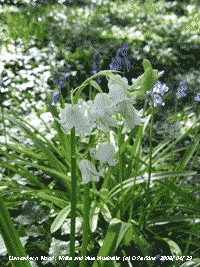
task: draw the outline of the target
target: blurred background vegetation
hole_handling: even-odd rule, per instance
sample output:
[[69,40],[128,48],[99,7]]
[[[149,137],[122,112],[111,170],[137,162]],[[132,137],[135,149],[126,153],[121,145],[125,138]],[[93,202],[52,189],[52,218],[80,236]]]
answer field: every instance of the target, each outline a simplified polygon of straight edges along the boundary
[[[122,76],[126,76],[131,86],[131,79],[136,78],[143,73],[142,61],[146,58],[151,62],[154,69],[165,72],[160,81],[168,86],[172,93],[163,106],[159,107],[155,113],[153,147],[161,141],[172,136],[174,128],[173,122],[176,102],[176,94],[183,82],[187,88],[186,95],[178,100],[176,112],[180,114],[178,123],[175,128],[177,137],[187,126],[188,117],[190,123],[196,123],[199,115],[199,102],[195,100],[195,96],[200,92],[200,57],[199,50],[200,46],[199,1],[166,1],[99,0],[48,0],[40,1],[18,0],[6,1],[0,0],[0,24],[0,72],[6,72],[9,78],[6,84],[6,89],[1,87],[1,103],[4,110],[13,112],[22,117],[35,113],[39,116],[46,111],[45,106],[47,97],[45,89],[51,93],[55,89],[50,64],[54,67],[55,72],[59,73],[60,77],[67,77],[61,90],[67,102],[69,98],[69,90],[74,89],[89,77],[100,70],[116,69],[122,72]],[[105,77],[96,79],[104,92],[108,92],[107,81]],[[89,87],[85,87],[82,97],[87,100],[89,95]],[[141,100],[136,105],[137,109],[143,108],[145,102]],[[3,123],[0,127],[0,136],[3,136]],[[144,141],[144,146],[149,146],[148,137]],[[7,127],[12,127],[7,121]]]
[[[167,101],[165,107],[159,108],[157,113],[158,117],[169,112],[173,115],[175,107],[175,94],[182,80],[187,82],[187,97],[182,98],[178,104],[178,110],[182,111],[184,106],[190,106],[197,115],[199,106],[193,97],[200,91],[199,80],[199,17],[197,1],[140,1],[97,1],[92,0],[76,1],[71,0],[65,1],[19,1],[6,1],[6,4],[2,3],[1,12],[1,41],[2,55],[1,59],[2,69],[10,71],[13,76],[9,85],[15,90],[16,79],[18,76],[18,83],[23,84],[25,98],[31,89],[35,89],[37,81],[32,76],[39,76],[41,64],[45,66],[48,71],[49,61],[62,76],[69,72],[67,82],[71,88],[75,88],[96,71],[108,69],[112,68],[122,71],[124,76],[128,78],[131,85],[131,78],[135,78],[143,72],[142,61],[145,57],[151,61],[154,69],[164,70],[165,74],[159,80],[165,84],[174,92]],[[52,76],[46,77],[46,88],[53,90]],[[98,80],[106,92],[108,91],[105,77]],[[25,79],[32,82],[31,87],[26,88]],[[66,98],[69,91],[62,87],[62,92]],[[9,53],[5,54],[5,47],[11,44]],[[88,97],[88,87],[84,93]],[[36,97],[40,98],[38,90]],[[143,103],[137,105],[142,107]],[[126,49],[120,51],[122,47]]]

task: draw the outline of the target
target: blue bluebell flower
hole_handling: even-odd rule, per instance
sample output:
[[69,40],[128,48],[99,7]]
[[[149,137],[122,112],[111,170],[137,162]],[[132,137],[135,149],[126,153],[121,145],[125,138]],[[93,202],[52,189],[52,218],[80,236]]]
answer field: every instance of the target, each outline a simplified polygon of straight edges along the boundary
[[[61,74],[59,72],[55,72],[55,73],[53,74],[54,78],[55,85],[59,88],[55,90],[54,89],[52,104],[50,105],[54,106],[56,105],[60,96],[60,92],[61,88],[65,86],[65,82],[69,75],[70,74],[67,74],[62,77],[61,78]],[[70,71],[70,68],[68,67],[67,71]]]
[[57,103],[60,96],[60,90],[54,90],[53,97],[52,106],[55,106]]
[[153,105],[152,104],[151,101],[153,93],[154,91],[154,106],[155,108],[158,104],[164,106],[165,104],[166,103],[162,102],[162,97],[160,96],[163,96],[165,92],[166,92],[170,89],[165,85],[167,84],[162,84],[159,80],[154,86],[154,88],[152,90],[144,92],[150,97],[145,101],[149,102],[149,106]]
[[177,95],[177,96],[179,100],[182,96],[183,97],[187,95],[185,92],[187,89],[186,81],[180,83],[181,85],[181,87],[176,95]]
[[196,101],[200,101],[200,94],[199,92],[195,98]]
[[[98,71],[97,71],[99,68],[97,65],[95,61],[95,58],[92,64],[93,68],[93,69],[92,73],[95,74],[97,74]],[[97,81],[100,85],[101,81],[100,77],[97,77]],[[100,55],[99,54],[99,58],[101,61],[102,56]],[[99,60],[99,64],[98,65],[100,65],[100,61]]]
[[[126,62],[125,63],[128,73],[130,70],[130,63],[127,58],[127,52],[129,49],[129,45],[130,44],[124,43],[122,47],[118,49],[116,53],[116,57],[114,58],[112,58],[112,63],[110,65],[110,69],[115,70],[121,70],[122,68],[122,62]],[[118,55],[121,53],[123,57],[122,58]]]
[[121,58],[120,57],[116,57],[113,59],[112,57],[112,61],[111,64],[109,64],[111,70],[118,70],[122,69],[121,62]]

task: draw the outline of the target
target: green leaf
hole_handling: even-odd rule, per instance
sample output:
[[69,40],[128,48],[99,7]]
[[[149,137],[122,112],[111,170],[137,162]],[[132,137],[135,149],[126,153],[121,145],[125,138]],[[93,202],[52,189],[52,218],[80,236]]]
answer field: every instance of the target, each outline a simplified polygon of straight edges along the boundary
[[[102,246],[93,265],[93,267],[102,267],[109,266],[113,267],[116,266],[116,261],[115,259],[111,259],[111,257],[115,256],[116,252],[117,249],[120,244],[124,238],[125,235],[128,230],[133,225],[130,223],[126,223],[114,218],[110,223],[107,232]],[[108,260],[103,260],[101,259],[103,258],[105,259],[105,257],[108,257]]]
[[[16,168],[11,165],[6,163],[1,163],[0,161],[0,166],[2,166],[2,167],[10,170],[22,176],[23,177],[27,177],[25,178],[33,184],[41,188],[41,189],[45,189],[46,188],[45,185],[40,182],[38,177],[28,171],[28,170],[21,166],[17,164],[17,161],[16,164],[17,167]],[[8,159],[10,159],[10,155],[5,152],[2,154],[5,154]],[[22,169],[20,170],[19,171],[19,166]],[[26,165],[30,164],[26,162]]]
[[91,82],[90,80],[90,84],[95,88],[101,93],[103,93],[102,89],[101,88],[96,82],[92,80]]
[[145,77],[143,82],[142,91],[145,92],[151,90],[155,84],[158,80],[158,71],[156,70],[152,70],[151,68],[147,68],[147,70],[145,72]]
[[[148,257],[151,252],[151,245],[146,239],[142,231],[139,230],[137,225],[133,221],[132,227],[133,225],[133,238],[132,238],[135,245],[136,246],[138,246],[141,252],[143,257]],[[148,266],[153,266],[151,262],[148,259],[146,262]]]
[[[39,161],[46,160],[46,157],[40,154],[33,152],[32,152],[33,150],[30,146],[29,148],[21,145],[17,143],[16,145],[7,144],[8,148],[11,149],[11,150],[27,156],[33,159],[34,160]],[[5,145],[5,143],[1,142],[0,142],[4,147]],[[13,159],[16,159],[15,155],[14,157],[13,155]],[[22,158],[18,157],[16,157],[20,159]]]
[[179,246],[173,241],[168,238],[163,238],[164,241],[169,245],[170,249],[171,252],[173,256],[181,256],[182,254],[182,252]]
[[133,241],[133,235],[134,231],[133,230],[133,226],[131,225],[128,229],[124,236],[123,241],[123,245],[128,246],[132,245],[131,244],[132,239]]
[[101,211],[101,213],[106,221],[109,222],[111,222],[112,218],[112,216],[106,204],[104,203],[100,203]]
[[[50,175],[53,177],[54,177],[55,180],[59,180],[63,185],[67,183],[65,182],[68,182],[70,186],[71,181],[71,177],[70,177],[66,175],[62,172],[57,171],[57,170],[42,166],[43,165],[39,165],[34,163],[26,162],[22,162],[16,161],[16,162],[20,167],[21,168],[20,164],[23,165],[29,165],[34,167],[38,169],[39,170],[41,170]],[[56,178],[57,176],[58,178],[58,179]],[[71,186],[70,189],[71,191]]]
[[141,100],[145,100],[149,97],[148,96],[146,93],[139,91],[133,91],[135,92],[131,93],[131,97],[135,96],[133,97],[135,97],[135,101]]
[[[193,259],[189,261],[187,261],[181,265],[179,266],[182,267],[199,267],[200,265],[200,258],[197,258]],[[191,258],[192,258],[192,256],[188,256]]]
[[184,154],[184,155],[178,165],[176,169],[176,171],[183,171],[187,164],[193,156],[194,153],[197,148],[198,146],[199,148],[199,136],[200,135],[196,136],[197,137],[193,139],[189,147],[185,153]]
[[[160,153],[159,155],[159,151],[161,151],[164,147],[170,143],[170,140],[165,140],[155,148],[153,150],[152,155],[152,167],[155,167],[156,168],[158,163],[156,163],[164,159],[164,154],[165,156],[167,154]],[[147,165],[146,166],[145,170],[144,167],[145,166],[141,164],[138,169],[140,171],[142,168],[143,170],[137,174],[142,175],[147,171],[149,167],[149,163],[150,155],[149,155],[145,157],[143,157],[141,162],[143,161],[143,164]],[[157,154],[158,154],[157,158],[155,159],[153,159]],[[171,156],[169,155],[167,155],[167,156]]]
[[142,74],[142,75],[137,78],[133,85],[130,86],[129,91],[129,92],[133,93],[131,92],[140,91],[142,90],[142,88],[143,82],[145,77],[145,73]]
[[56,232],[62,225],[68,215],[71,210],[71,205],[68,206],[63,209],[62,209],[53,222],[51,226],[50,231],[52,233]]
[[52,203],[58,207],[62,209],[66,207],[66,205],[70,204],[68,203],[70,202],[67,202],[55,196],[50,195],[48,194],[53,194],[50,192],[52,191],[47,189],[45,190],[41,190],[37,193],[37,197],[43,200],[47,200]]
[[[166,148],[163,152],[159,153],[158,153],[160,149],[166,145],[166,144],[171,141],[169,140],[164,141],[160,144],[154,149],[152,154],[152,158],[157,154],[159,155],[155,158],[157,159],[153,159],[152,166],[156,167],[158,164],[159,161],[161,164],[165,157],[166,157],[170,156],[170,152],[169,154],[168,151],[174,149],[175,145],[190,134],[196,131],[197,132],[198,131],[200,127],[198,125],[197,127],[188,129],[185,134],[184,134],[178,139]],[[188,161],[188,157],[190,159],[194,152],[198,147],[199,142],[199,138],[197,135],[196,138],[193,139],[192,143],[185,153],[183,158],[182,159],[179,163],[175,170],[178,176],[180,173],[184,168],[186,165]],[[142,175],[146,172],[148,171],[148,167],[144,167],[142,171],[138,173],[138,175]],[[148,165],[149,162],[149,157],[151,156],[147,156],[147,157],[143,159]],[[172,183],[176,180],[176,176],[173,176],[173,177],[171,180]],[[140,165],[139,168],[140,170],[142,167],[142,165]]]
[[[153,173],[151,175],[151,179],[152,183],[153,181],[157,182],[158,180],[167,179],[168,179],[173,176],[189,176],[198,174],[195,172],[188,172],[190,171],[181,173],[181,172],[177,174],[176,172],[166,173],[167,172]],[[121,189],[121,185],[119,184],[110,190],[110,191],[108,195],[108,199],[109,199],[113,198],[116,194],[120,193]],[[134,183],[134,177],[132,178],[130,178],[122,182],[123,188],[124,189],[130,187],[129,189],[131,190]],[[138,176],[135,182],[136,185],[142,183],[146,182],[148,178],[148,174],[144,175],[138,175]],[[155,198],[155,203],[156,201],[156,195]],[[156,194],[160,195],[159,193]]]
[[152,66],[150,62],[151,61],[149,61],[146,59],[144,59],[143,62],[144,71],[146,71],[146,69],[150,67],[152,70]]
[[[143,127],[141,126],[136,125],[129,135],[128,139],[121,145],[120,149],[120,153],[123,153],[129,144],[131,139],[137,132],[139,128],[139,127]],[[118,149],[117,153],[116,153],[114,158],[117,160],[119,160],[119,151]]]
[[3,200],[1,196],[0,197],[0,211],[1,209],[0,216],[0,232],[3,238],[4,243],[7,250],[8,255],[11,257],[19,257],[19,258],[23,257],[25,259],[21,260],[11,261],[13,267],[31,267],[29,260],[25,260],[27,258],[27,254],[25,249],[21,242],[21,240],[27,239],[27,237],[25,237],[19,238],[19,237],[18,233],[13,224],[13,222],[9,213],[6,208]]
[[[152,70],[152,68],[148,67],[142,75],[138,77],[136,81],[135,81],[133,85],[131,85],[129,90],[131,93],[137,91],[143,92],[143,93],[152,89],[155,84],[158,80],[158,70]],[[142,88],[137,88],[140,87]]]
[[[180,195],[190,203],[193,207],[198,209],[198,211],[200,211],[200,207],[193,201],[192,201],[188,195],[189,194],[184,193],[184,191],[182,191],[182,189],[174,184],[173,183],[173,179],[171,182],[170,179],[168,183],[165,183],[159,180],[157,180],[158,182],[159,183],[165,187],[162,188],[166,189],[165,188],[171,189],[175,194],[176,192],[176,195]],[[176,176],[178,175],[172,175],[171,173],[171,177]]]
[[[42,137],[45,139],[45,137],[40,133],[32,126],[28,123],[22,119],[18,117],[17,118],[13,117],[8,114],[6,114],[6,117],[13,123],[19,127],[25,132],[28,134],[28,138],[32,139],[32,140],[39,149],[46,154],[47,149],[46,150],[43,144],[45,142],[40,140],[42,139],[35,137],[35,133],[32,133],[26,126],[22,121],[26,123],[33,129]],[[61,167],[63,170],[67,171],[66,167],[63,165],[61,165],[61,162],[60,162],[56,159],[54,155],[52,156],[54,157],[50,156],[49,151],[47,154],[48,156],[49,154],[50,158],[51,164],[53,164],[57,170],[58,169]],[[60,154],[58,149],[53,145],[46,139],[47,143],[52,150],[56,151],[58,155]],[[66,153],[67,158],[70,156]],[[66,142],[67,140],[65,139],[64,141]],[[68,143],[64,144],[67,145],[67,144]]]
[[96,230],[97,226],[99,213],[100,211],[100,207],[98,202],[95,203],[94,200],[91,204],[90,214],[89,221],[91,231],[94,232]]

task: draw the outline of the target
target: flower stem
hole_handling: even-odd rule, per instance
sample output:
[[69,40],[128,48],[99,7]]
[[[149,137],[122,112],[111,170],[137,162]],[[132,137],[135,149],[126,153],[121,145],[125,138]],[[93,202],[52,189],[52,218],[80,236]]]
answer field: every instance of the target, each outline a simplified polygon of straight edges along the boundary
[[89,227],[89,213],[90,207],[89,190],[90,190],[89,183],[84,185],[84,213],[83,230],[83,236],[81,257],[83,257],[83,260],[80,261],[80,267],[84,267],[87,266],[87,261],[85,261],[85,257],[87,257],[87,247],[88,243]]
[[123,177],[122,179],[123,174],[122,167],[122,154],[120,150],[121,150],[120,148],[123,143],[123,139],[122,141],[123,135],[121,133],[123,126],[121,126],[119,130],[118,128],[118,139],[119,155],[119,163],[118,167],[119,175],[119,181],[121,189],[120,193],[121,193],[122,205],[121,215],[120,216],[120,211],[119,209],[117,218],[119,219],[123,219],[119,217],[121,217],[124,215],[122,215],[124,211],[124,200],[123,196],[124,192],[122,181],[123,183]]
[[71,146],[71,176],[72,186],[71,205],[71,218],[70,237],[70,258],[71,256],[72,260],[70,260],[70,267],[73,267],[75,263],[74,259],[75,255],[75,228],[76,210],[76,164],[75,151],[76,140],[75,135],[75,125],[71,130],[71,136],[70,140]]
[[[152,144],[153,132],[154,114],[154,108],[152,108],[151,124],[150,133],[150,153],[149,170],[149,175],[148,179],[147,190],[145,185],[144,184],[145,188],[145,199],[142,207],[142,211],[139,220],[140,230],[142,231],[144,229],[145,225],[145,209],[149,200],[150,182],[151,178],[152,162]],[[154,107],[154,93],[153,91],[152,102],[152,107]]]

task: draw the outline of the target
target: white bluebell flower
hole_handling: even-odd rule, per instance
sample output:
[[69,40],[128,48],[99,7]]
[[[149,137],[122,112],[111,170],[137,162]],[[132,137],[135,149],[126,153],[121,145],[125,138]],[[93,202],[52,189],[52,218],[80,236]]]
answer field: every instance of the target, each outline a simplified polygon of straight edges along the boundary
[[66,134],[70,134],[70,130],[75,126],[75,128],[76,136],[93,135],[97,133],[95,130],[95,132],[91,132],[92,130],[95,126],[93,122],[87,115],[87,113],[86,106],[82,105],[76,105],[66,104],[65,110],[64,108],[61,112],[61,114],[62,120],[57,120],[59,119],[55,118],[62,126],[65,129],[66,133]]
[[117,151],[115,149],[114,145],[110,143],[109,145],[108,142],[104,142],[98,145],[97,145],[96,149],[92,148],[90,150],[90,154],[94,159],[102,161],[103,163],[107,163],[111,166],[114,166],[119,162],[114,159],[116,158],[114,158]]
[[81,184],[86,184],[91,181],[99,182],[100,178],[100,176],[102,176],[105,170],[103,169],[98,173],[96,170],[95,166],[88,160],[84,160],[86,159],[82,160],[81,161],[79,165],[79,169],[80,168],[82,174],[82,178],[83,180]]

